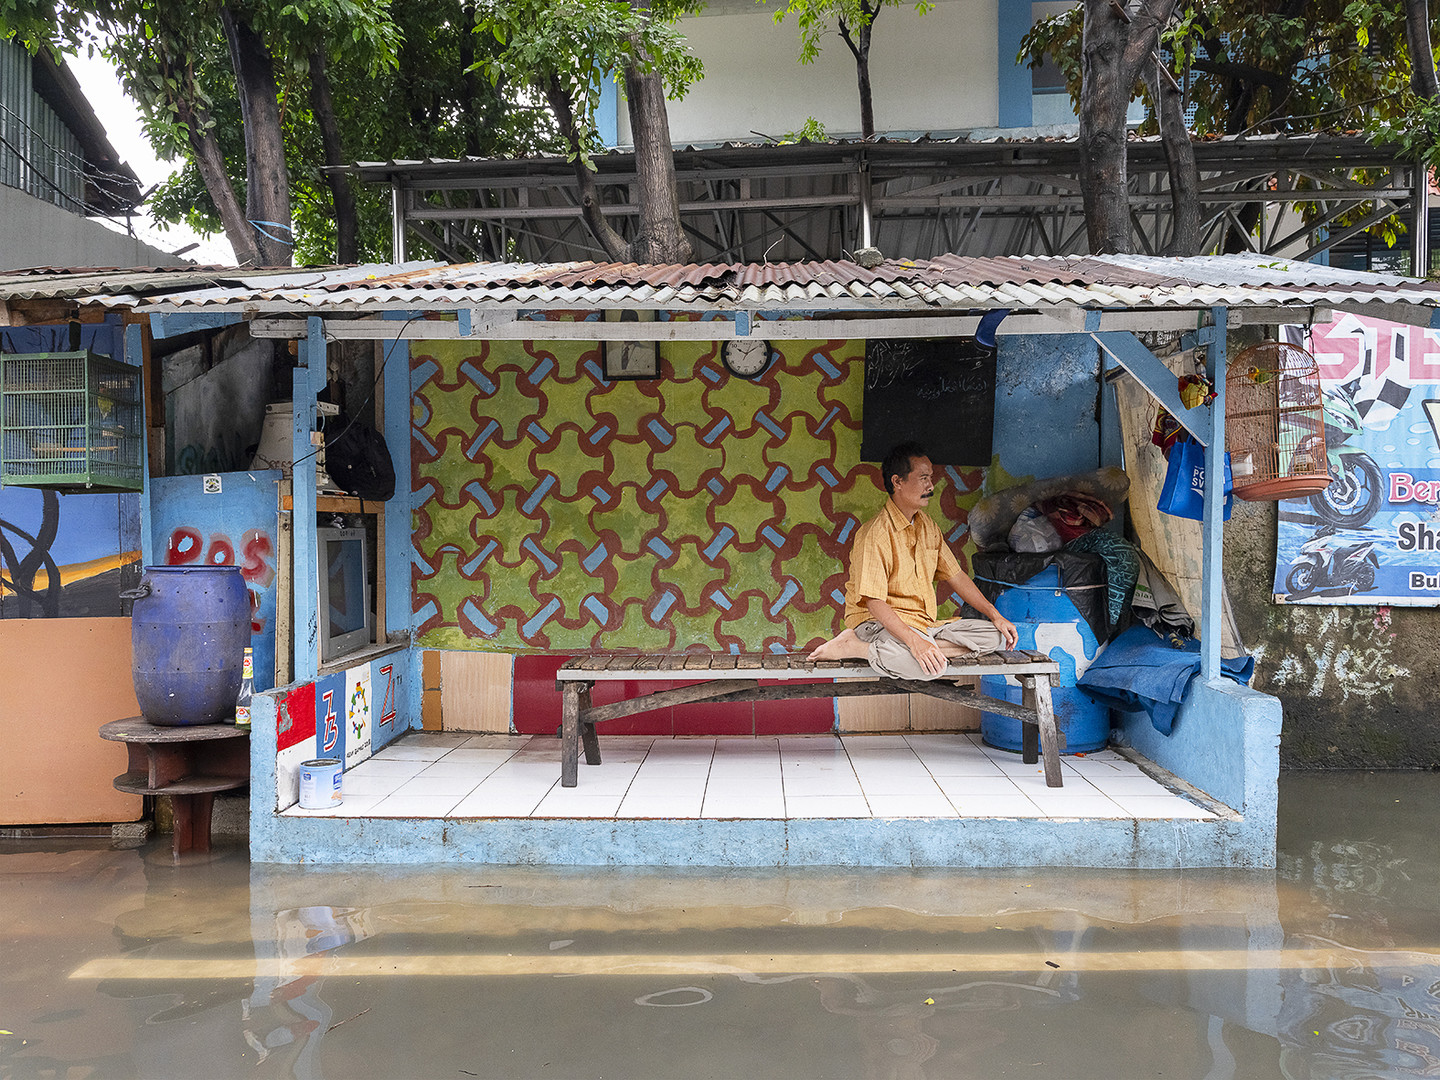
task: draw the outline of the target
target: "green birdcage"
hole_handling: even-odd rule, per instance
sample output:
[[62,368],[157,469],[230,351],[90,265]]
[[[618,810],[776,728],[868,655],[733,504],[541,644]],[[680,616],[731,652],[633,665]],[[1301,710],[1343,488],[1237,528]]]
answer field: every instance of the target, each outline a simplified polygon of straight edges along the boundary
[[0,485],[39,487],[81,491],[139,491],[142,487],[142,378],[140,369],[87,351],[0,355]]

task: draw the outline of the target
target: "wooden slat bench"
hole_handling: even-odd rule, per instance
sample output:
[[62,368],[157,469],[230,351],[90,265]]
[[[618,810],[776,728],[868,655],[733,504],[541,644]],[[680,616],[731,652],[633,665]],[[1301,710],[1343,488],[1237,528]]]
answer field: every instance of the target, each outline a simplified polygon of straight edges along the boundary
[[[953,658],[944,677],[933,681],[905,681],[882,676],[865,661],[807,661],[802,654],[597,654],[569,661],[558,669],[556,687],[563,695],[561,786],[577,786],[579,750],[583,741],[586,763],[597,766],[601,760],[595,724],[647,711],[702,701],[720,703],[918,693],[975,707],[1022,721],[1022,760],[1031,765],[1043,756],[1047,786],[1062,787],[1059,744],[1050,691],[1052,683],[1058,685],[1059,665],[1041,652],[1006,651]],[[591,689],[597,681],[698,680],[693,684],[597,706],[591,704]],[[950,680],[986,675],[1016,676],[1023,689],[1020,705],[981,694],[978,689],[958,685]],[[805,682],[816,678],[855,680],[843,682]],[[760,685],[761,680],[790,685]]]

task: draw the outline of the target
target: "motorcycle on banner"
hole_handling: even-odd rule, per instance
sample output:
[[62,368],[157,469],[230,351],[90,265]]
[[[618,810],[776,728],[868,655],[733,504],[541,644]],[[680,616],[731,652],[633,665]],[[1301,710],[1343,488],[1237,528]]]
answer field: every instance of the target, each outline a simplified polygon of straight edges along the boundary
[[1347,443],[1365,430],[1364,420],[1354,395],[1357,384],[1351,382],[1327,391],[1324,400],[1326,458],[1332,481],[1324,490],[1308,497],[1310,504],[1317,517],[1327,525],[1342,528],[1358,528],[1368,523],[1385,503],[1385,482],[1380,468],[1366,451]]
[[1337,589],[1349,594],[1374,590],[1379,561],[1375,551],[1377,540],[1373,529],[1356,530],[1343,537],[1333,525],[1321,528],[1301,546],[1299,557],[1294,561],[1286,579],[1286,588],[1292,600]]

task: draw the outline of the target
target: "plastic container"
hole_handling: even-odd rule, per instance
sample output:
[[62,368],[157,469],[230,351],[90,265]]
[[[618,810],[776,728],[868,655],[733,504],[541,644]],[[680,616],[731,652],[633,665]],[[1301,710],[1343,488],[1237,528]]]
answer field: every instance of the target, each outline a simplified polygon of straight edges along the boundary
[[160,726],[183,726],[233,721],[237,696],[241,685],[244,650],[251,640],[251,610],[249,593],[238,566],[187,566],[179,567],[146,567],[139,588],[124,595],[132,601],[132,674],[136,696],[145,720]]
[[[1088,624],[1060,584],[1059,570],[1051,565],[1019,586],[1011,586],[995,599],[997,609],[1017,626],[1019,648],[1041,651],[1060,664],[1060,686],[1051,689],[1058,730],[1065,736],[1064,754],[1085,753],[1103,748],[1109,740],[1110,709],[1095,702],[1075,684],[1100,647]],[[1023,725],[1019,720],[981,711],[981,739],[992,747],[1019,752],[1022,748]],[[1023,690],[1016,679],[999,675],[980,678],[983,694],[1020,704]]]

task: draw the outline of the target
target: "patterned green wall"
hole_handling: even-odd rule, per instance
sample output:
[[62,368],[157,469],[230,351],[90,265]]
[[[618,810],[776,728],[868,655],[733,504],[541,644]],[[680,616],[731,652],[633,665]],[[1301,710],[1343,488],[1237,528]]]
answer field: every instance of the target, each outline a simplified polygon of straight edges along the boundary
[[[859,462],[864,342],[785,342],[768,369],[754,381],[728,375],[714,343],[664,343],[659,380],[606,382],[598,344],[556,342],[420,342],[412,349],[414,526],[413,592],[420,642],[431,647],[575,652],[592,649],[791,651],[819,642],[841,627],[844,562],[851,533],[885,500],[877,466]],[[948,470],[933,514],[958,550],[963,540],[965,511],[978,497],[984,470]]]

